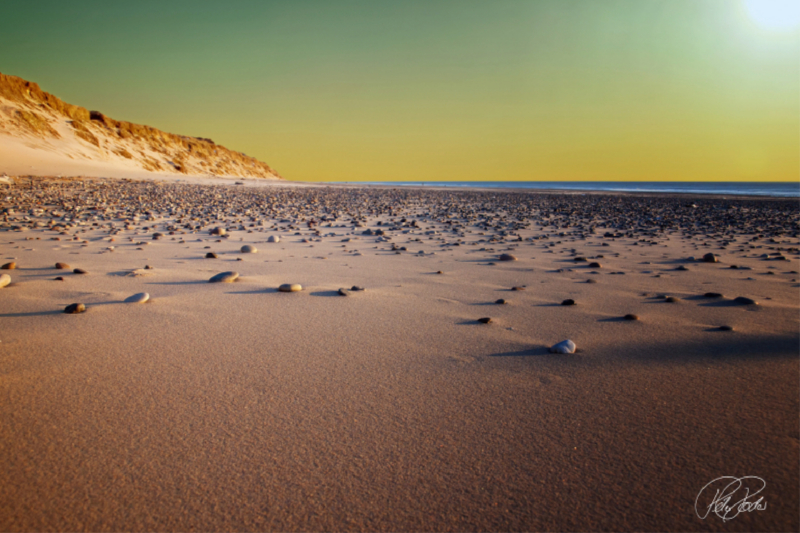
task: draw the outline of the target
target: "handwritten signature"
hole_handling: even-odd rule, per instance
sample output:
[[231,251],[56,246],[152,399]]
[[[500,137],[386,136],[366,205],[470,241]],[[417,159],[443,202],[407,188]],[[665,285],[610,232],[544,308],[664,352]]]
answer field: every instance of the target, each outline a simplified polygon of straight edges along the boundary
[[768,508],[763,496],[757,497],[764,490],[766,483],[762,478],[755,476],[746,476],[738,478],[731,476],[722,476],[710,482],[701,489],[695,500],[695,512],[700,519],[705,520],[712,512],[725,522],[734,519],[741,513],[756,511],[762,511]]

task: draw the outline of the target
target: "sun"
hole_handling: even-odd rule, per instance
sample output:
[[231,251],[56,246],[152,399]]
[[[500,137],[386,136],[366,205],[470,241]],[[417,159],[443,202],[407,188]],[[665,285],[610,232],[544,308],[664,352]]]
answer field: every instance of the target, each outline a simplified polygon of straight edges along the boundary
[[784,31],[791,30],[800,25],[800,0],[744,0],[744,5],[751,19],[760,25],[768,29]]

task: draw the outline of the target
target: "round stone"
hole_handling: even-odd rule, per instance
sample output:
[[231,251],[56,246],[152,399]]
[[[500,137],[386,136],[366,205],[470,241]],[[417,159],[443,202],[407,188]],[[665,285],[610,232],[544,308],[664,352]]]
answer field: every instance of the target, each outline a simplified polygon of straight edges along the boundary
[[272,243],[276,243],[280,242],[280,237],[275,235],[272,235],[268,238],[267,242]]
[[85,274],[89,273],[85,270],[80,268],[75,268],[74,270],[73,268],[73,273],[78,274]]
[[297,292],[302,291],[302,286],[299,284],[283,284],[279,286],[278,290],[282,292]]
[[58,262],[55,264],[55,268],[58,269],[69,270],[70,268],[70,266],[68,264],[60,262]]
[[69,305],[64,309],[64,313],[71,314],[83,313],[87,309],[83,303],[74,303]]
[[492,319],[489,317],[478,318],[477,322],[484,324],[488,324],[492,322]]
[[598,268],[596,269],[602,268],[602,265],[598,262],[593,262],[588,265],[589,268]]
[[143,293],[138,293],[131,296],[125,299],[125,303],[145,303],[150,299],[150,295],[145,292],[141,292]]
[[626,320],[632,321],[636,321],[640,319],[639,318],[637,315],[633,314],[626,314],[623,318]]
[[11,281],[11,277],[7,274],[4,274],[0,275],[0,288],[4,287],[10,284]]
[[734,299],[734,303],[735,303],[743,305],[758,305],[758,302],[750,298],[740,296]]
[[243,245],[241,249],[241,253],[255,253],[257,252],[257,248],[251,245]]
[[17,262],[9,262],[0,266],[0,269],[7,270],[11,270],[16,269],[17,264],[15,263]]
[[494,302],[494,303],[500,305],[504,305],[508,303],[505,299],[499,299]]
[[212,252],[208,252],[205,256],[205,258],[214,259],[218,257],[217,254],[216,254]]
[[712,253],[708,253],[703,256],[702,260],[703,262],[712,263],[716,263],[718,262],[718,258]]
[[551,353],[566,354],[571,354],[575,353],[576,347],[575,343],[570,340],[565,340],[552,346],[549,350]]
[[210,235],[219,236],[223,236],[227,235],[227,231],[224,228],[220,227],[216,227],[209,231]]
[[576,305],[576,301],[575,303],[574,299],[564,299],[566,300],[562,301],[561,305],[566,306],[571,306]]
[[216,275],[209,279],[209,282],[213,283],[220,282],[225,283],[229,283],[235,281],[239,276],[238,272],[229,271],[223,272]]
[[516,261],[517,259],[516,257],[510,254],[508,254],[504,253],[504,254],[499,255],[498,260],[503,261]]

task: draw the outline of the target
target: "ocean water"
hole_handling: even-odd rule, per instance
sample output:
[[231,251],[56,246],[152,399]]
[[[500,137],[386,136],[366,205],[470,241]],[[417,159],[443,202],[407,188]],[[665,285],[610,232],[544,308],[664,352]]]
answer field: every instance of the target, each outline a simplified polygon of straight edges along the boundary
[[509,188],[541,190],[636,192],[653,192],[724,195],[739,195],[796,198],[800,198],[800,181],[796,182],[610,182],[528,181],[466,181],[420,182],[404,181],[402,182],[367,182],[374,185],[429,187],[442,187],[458,189],[481,188],[494,188],[505,189]]

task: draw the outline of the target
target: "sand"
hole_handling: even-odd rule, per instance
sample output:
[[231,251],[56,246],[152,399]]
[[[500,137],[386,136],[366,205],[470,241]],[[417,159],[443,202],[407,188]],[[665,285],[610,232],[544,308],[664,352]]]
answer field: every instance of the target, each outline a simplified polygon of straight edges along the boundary
[[[290,531],[510,531],[663,530],[788,531],[800,529],[800,430],[798,205],[796,201],[686,197],[393,190],[385,188],[200,185],[106,180],[49,180],[37,178],[0,186],[0,263],[16,262],[11,285],[0,289],[0,531]],[[713,514],[701,521],[694,501],[702,487],[719,476],[763,477],[767,507],[724,522]],[[575,355],[550,354],[547,348],[568,338],[578,345]],[[207,283],[210,277],[226,270],[241,274],[235,283]],[[85,314],[63,314],[65,305],[84,302]],[[687,260],[710,252],[719,255],[718,264]],[[89,272],[83,275],[53,268],[60,261]],[[147,304],[125,303],[126,297],[149,292]],[[278,292],[283,283],[302,284],[302,292]],[[225,239],[208,234],[216,225],[229,229]],[[756,299],[756,306],[734,304],[737,295]],[[498,261],[500,253],[512,253],[517,261]],[[365,287],[340,297],[338,288]],[[258,253],[240,253],[249,243]]]

